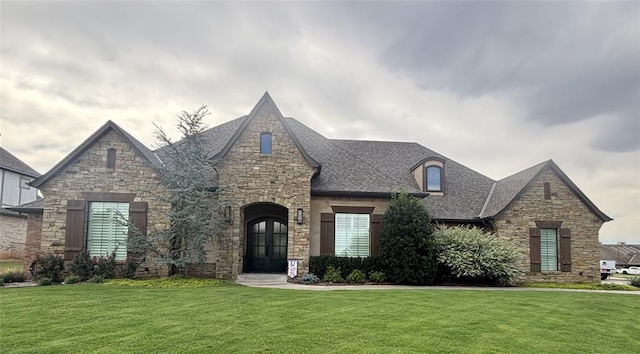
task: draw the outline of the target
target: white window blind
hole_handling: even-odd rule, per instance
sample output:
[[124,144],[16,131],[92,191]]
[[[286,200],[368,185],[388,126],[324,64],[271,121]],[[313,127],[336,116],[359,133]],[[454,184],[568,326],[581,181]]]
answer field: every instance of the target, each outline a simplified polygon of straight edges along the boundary
[[369,214],[358,214],[336,213],[335,218],[335,252],[336,256],[356,257],[365,257],[369,256],[370,243],[369,232],[369,227],[370,223]]
[[90,208],[87,238],[87,247],[90,256],[110,256],[115,250],[116,256],[116,260],[125,260],[127,255],[127,246],[128,228],[125,221],[129,218],[129,203],[105,202],[90,202]]
[[557,229],[540,229],[541,258],[541,271],[558,271],[558,250]]

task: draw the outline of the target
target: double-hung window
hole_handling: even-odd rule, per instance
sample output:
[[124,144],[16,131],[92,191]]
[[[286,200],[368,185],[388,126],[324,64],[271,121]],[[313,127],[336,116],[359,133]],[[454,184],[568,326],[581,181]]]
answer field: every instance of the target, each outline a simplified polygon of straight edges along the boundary
[[108,256],[115,252],[116,260],[125,260],[127,255],[127,245],[128,231],[127,220],[129,220],[129,203],[115,202],[90,202],[89,207],[89,211],[87,233],[87,248],[91,257]]
[[335,213],[335,255],[346,257],[368,257],[370,254],[370,235],[369,231],[370,221],[370,214],[365,214]]

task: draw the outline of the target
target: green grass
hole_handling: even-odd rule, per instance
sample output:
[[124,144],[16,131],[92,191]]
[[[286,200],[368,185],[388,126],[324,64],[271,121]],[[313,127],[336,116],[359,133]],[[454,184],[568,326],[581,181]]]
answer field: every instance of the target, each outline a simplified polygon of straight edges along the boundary
[[155,288],[88,284],[11,289],[0,289],[0,353],[46,352],[51,353],[178,353],[182,352],[225,353],[248,352],[261,353],[425,353],[635,353],[640,346],[640,320],[640,296],[628,294],[473,290],[413,290],[309,291],[249,288],[221,283],[199,288]]
[[23,270],[23,264],[21,260],[1,260],[0,263],[0,274],[2,274],[8,271],[13,271],[22,272]]

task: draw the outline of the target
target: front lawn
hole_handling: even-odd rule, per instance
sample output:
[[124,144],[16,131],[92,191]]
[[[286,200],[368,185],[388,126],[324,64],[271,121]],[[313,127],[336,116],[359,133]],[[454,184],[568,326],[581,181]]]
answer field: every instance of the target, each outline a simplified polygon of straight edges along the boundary
[[110,285],[70,285],[0,290],[0,353],[53,352],[119,353],[238,352],[300,353],[353,352],[407,353],[635,353],[640,346],[640,296],[627,294],[577,293],[549,291],[417,290],[308,291],[250,288],[224,284],[218,286],[195,288],[135,288]]

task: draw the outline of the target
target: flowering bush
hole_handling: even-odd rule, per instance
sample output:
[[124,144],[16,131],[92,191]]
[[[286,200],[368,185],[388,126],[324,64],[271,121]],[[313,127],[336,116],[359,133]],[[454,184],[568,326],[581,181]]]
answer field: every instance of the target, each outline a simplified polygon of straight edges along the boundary
[[486,233],[477,228],[460,226],[452,227],[439,226],[434,233],[434,237],[437,250],[440,276],[442,280],[451,280],[471,283],[506,286],[513,285],[522,274],[521,270],[517,266],[521,256],[520,252],[517,247],[508,241],[500,238],[491,233]]

